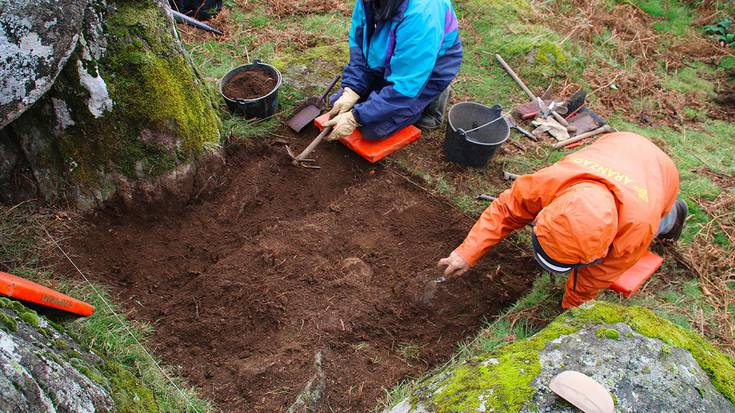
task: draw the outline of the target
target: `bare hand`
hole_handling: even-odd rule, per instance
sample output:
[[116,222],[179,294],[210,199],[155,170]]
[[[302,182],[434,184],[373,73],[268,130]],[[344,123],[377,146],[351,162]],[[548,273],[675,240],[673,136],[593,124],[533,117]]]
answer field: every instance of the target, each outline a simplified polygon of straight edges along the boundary
[[460,276],[467,272],[471,268],[468,262],[462,257],[457,253],[453,251],[448,257],[438,260],[437,267],[441,268],[446,266],[444,272],[444,276],[451,278]]

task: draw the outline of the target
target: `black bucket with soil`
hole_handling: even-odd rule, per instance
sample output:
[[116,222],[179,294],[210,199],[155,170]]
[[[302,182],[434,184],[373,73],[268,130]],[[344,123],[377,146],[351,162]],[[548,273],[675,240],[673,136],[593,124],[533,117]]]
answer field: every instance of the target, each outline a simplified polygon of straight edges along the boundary
[[241,65],[229,71],[220,81],[219,90],[225,101],[229,110],[234,113],[240,114],[247,118],[264,118],[272,116],[276,113],[278,106],[278,91],[282,82],[281,73],[273,66],[256,61],[252,64]]
[[502,109],[500,105],[489,107],[480,104],[469,102],[462,102],[454,105],[450,110],[448,116],[449,126],[446,130],[444,145],[444,152],[449,160],[464,165],[474,167],[484,167],[492,157],[499,146],[507,140],[510,134],[510,128],[506,119],[502,115]]

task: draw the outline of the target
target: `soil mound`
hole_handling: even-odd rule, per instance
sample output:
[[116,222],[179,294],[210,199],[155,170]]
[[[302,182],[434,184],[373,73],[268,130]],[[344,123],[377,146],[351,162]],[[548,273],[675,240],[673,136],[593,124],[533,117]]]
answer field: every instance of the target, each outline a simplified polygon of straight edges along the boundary
[[231,99],[255,99],[266,95],[273,90],[276,85],[276,80],[268,73],[259,69],[253,69],[236,73],[223,88],[224,95]]
[[73,236],[66,244],[92,276],[116,287],[116,295],[136,319],[154,323],[156,350],[169,364],[182,366],[182,374],[225,412],[285,412],[314,374],[315,353],[321,353],[326,385],[318,411],[371,412],[384,389],[409,376],[415,376],[447,360],[461,340],[474,334],[483,321],[514,301],[529,287],[535,272],[533,261],[501,246],[467,276],[427,289],[426,284],[440,275],[434,264],[462,240],[473,221],[388,171],[368,165],[339,145],[323,144],[318,151],[320,170],[294,168],[280,148],[263,145],[240,150],[230,157],[225,183],[209,197],[179,208],[150,211],[146,217],[110,208],[89,219],[85,230]]

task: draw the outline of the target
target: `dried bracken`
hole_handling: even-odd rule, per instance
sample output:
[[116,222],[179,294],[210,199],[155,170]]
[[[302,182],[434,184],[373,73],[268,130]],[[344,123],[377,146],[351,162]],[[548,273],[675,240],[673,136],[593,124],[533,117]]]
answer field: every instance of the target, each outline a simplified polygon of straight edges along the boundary
[[301,15],[313,13],[322,13],[337,12],[344,13],[349,12],[347,2],[336,0],[268,0],[271,6],[271,10],[275,15],[282,16]]
[[[694,61],[710,63],[718,61],[722,56],[728,55],[730,51],[695,33],[687,36],[685,40],[656,31],[653,27],[654,19],[637,7],[629,3],[617,4],[609,8],[600,0],[574,2],[577,7],[570,11],[553,10],[545,15],[554,20],[550,27],[554,27],[565,36],[563,42],[572,40],[580,44],[580,52],[590,55],[591,64],[584,70],[584,77],[591,85],[593,98],[590,106],[603,116],[621,112],[631,120],[644,124],[666,123],[676,126],[685,123],[684,108],[705,109],[716,114],[718,118],[727,118],[728,114],[718,109],[713,103],[680,91],[665,87],[661,69],[668,75]],[[593,57],[603,47],[610,58],[606,60]],[[722,79],[709,79],[718,82]]]

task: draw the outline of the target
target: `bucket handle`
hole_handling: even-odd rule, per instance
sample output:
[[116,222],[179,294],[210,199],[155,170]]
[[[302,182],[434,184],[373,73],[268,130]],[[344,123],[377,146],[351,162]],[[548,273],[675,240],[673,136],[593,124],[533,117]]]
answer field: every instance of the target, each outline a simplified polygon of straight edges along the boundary
[[466,131],[460,128],[456,129],[457,132],[464,136],[465,136],[469,133],[483,128],[503,118],[502,113],[499,117],[482,125]]

